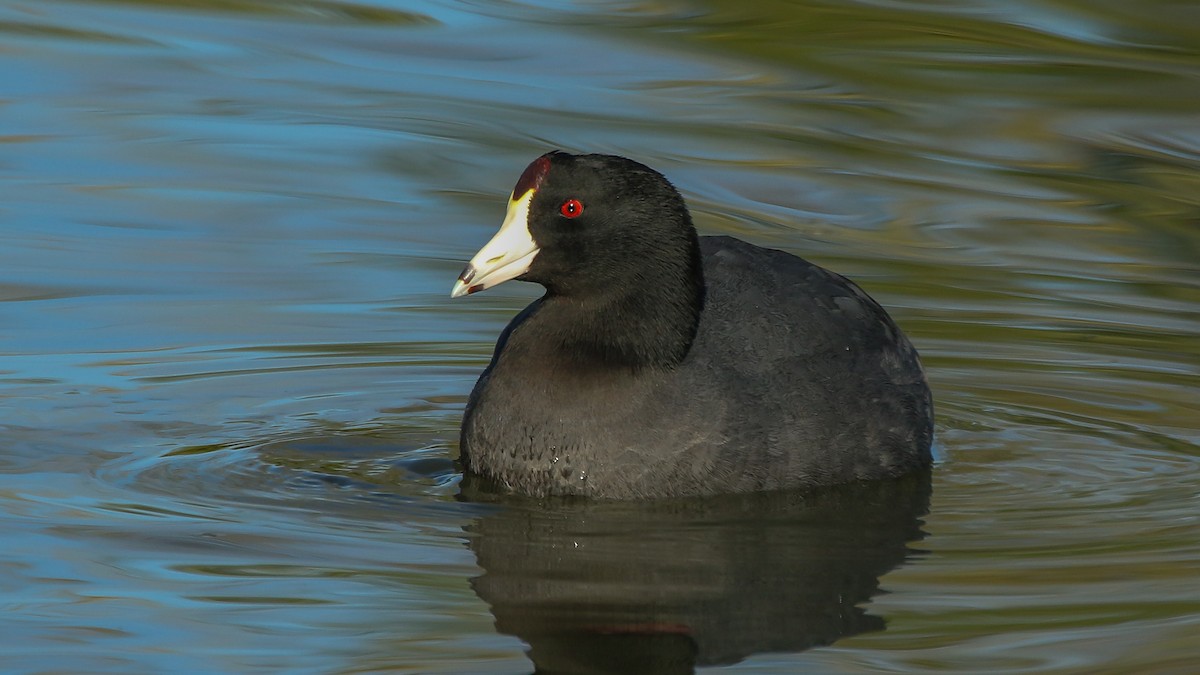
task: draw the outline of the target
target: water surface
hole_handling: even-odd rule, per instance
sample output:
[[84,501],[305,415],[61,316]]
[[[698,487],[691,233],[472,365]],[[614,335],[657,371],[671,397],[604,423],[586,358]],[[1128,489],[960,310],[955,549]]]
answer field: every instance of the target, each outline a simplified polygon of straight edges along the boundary
[[[534,667],[631,669],[604,659],[624,655],[651,672],[687,672],[698,665],[731,672],[1188,672],[1200,657],[1200,310],[1200,13],[1190,3],[1059,0],[940,2],[410,2],[314,0],[9,0],[0,4],[0,625],[5,672],[532,672]],[[530,159],[552,148],[625,154],[665,172],[690,201],[699,230],[792,251],[852,277],[889,308],[922,352],[936,396],[941,457],[930,484],[637,508],[465,497],[453,462],[461,409],[500,329],[537,291],[516,282],[451,303],[452,280],[499,223],[512,182]]]

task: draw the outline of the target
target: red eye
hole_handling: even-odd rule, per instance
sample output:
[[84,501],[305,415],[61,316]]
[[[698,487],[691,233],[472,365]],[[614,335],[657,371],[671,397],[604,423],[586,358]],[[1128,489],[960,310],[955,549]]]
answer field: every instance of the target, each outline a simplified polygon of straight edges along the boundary
[[571,218],[575,218],[581,215],[583,211],[583,205],[578,199],[569,199],[562,204],[560,208],[560,212],[564,217]]

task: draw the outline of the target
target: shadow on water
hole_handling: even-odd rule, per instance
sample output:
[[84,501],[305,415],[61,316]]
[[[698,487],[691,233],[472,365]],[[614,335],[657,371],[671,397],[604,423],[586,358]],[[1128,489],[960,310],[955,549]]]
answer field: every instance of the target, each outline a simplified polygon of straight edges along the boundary
[[503,503],[506,507],[467,525],[471,548],[485,573],[471,580],[474,590],[492,609],[498,631],[523,639],[539,673],[686,673],[698,666],[729,664],[763,652],[797,652],[860,633],[883,630],[886,622],[861,606],[880,591],[879,577],[901,565],[914,551],[906,545],[923,537],[921,518],[929,511],[930,481],[927,474],[899,481],[850,485],[813,493],[777,493],[637,504],[571,501],[545,503],[498,496],[489,485],[467,478],[461,487],[463,500]]
[[[329,598],[313,592],[312,577],[373,587],[372,602],[355,604],[350,621],[381,640],[361,651],[361,668],[390,670],[410,661],[414,631],[445,638],[445,631],[460,630],[464,615],[438,604],[411,608],[408,593],[414,584],[436,590],[461,609],[467,576],[474,594],[489,607],[496,631],[522,641],[537,673],[689,673],[700,667],[733,664],[762,653],[799,653],[855,635],[885,630],[884,618],[867,610],[870,600],[881,592],[880,579],[919,552],[909,545],[922,539],[931,496],[931,476],[927,473],[895,481],[846,485],[821,490],[633,503],[562,499],[536,500],[503,493],[489,482],[459,475],[447,447],[416,432],[408,435],[362,433],[309,436],[257,446],[251,453],[195,450],[137,474],[141,492],[177,489],[192,479],[207,483],[186,491],[222,496],[214,505],[237,501],[271,523],[272,536],[255,539],[254,554],[241,561],[180,562],[171,568],[199,578],[189,597],[249,598],[258,603],[322,606]],[[411,542],[463,542],[481,571],[473,573],[466,556],[429,556]],[[321,528],[296,531],[292,511],[321,523]],[[490,621],[481,605],[478,618]]]

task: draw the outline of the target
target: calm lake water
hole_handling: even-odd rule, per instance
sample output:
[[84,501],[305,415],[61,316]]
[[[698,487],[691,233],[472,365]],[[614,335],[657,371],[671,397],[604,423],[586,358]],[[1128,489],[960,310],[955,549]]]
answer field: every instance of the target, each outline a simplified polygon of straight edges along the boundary
[[[1195,673],[1200,654],[1200,4],[1162,0],[965,0],[958,2],[676,0],[563,2],[328,0],[7,0],[0,3],[0,651],[4,673],[358,673],[685,672],[710,666],[719,672]],[[538,290],[518,282],[453,303],[448,292],[463,264],[498,226],[514,179],[532,158],[550,149],[623,153],[664,171],[690,200],[699,229],[788,250],[851,276],[890,309],[924,355],[938,407],[939,462],[930,479],[817,493],[644,505],[538,503],[474,494],[453,466],[461,409],[500,329]]]

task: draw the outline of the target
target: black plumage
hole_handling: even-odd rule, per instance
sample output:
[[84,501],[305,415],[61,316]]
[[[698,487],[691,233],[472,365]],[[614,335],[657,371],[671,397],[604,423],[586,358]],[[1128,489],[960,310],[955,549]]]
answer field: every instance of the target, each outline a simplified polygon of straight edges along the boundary
[[[473,261],[454,292],[456,296],[489,287],[489,271],[508,265],[495,283],[512,278],[543,284],[547,292],[518,315],[500,335],[493,358],[470,395],[462,426],[461,449],[465,469],[517,492],[534,495],[563,494],[628,499],[798,488],[899,475],[929,465],[933,417],[931,395],[916,351],[881,306],[849,280],[785,252],[758,247],[730,237],[697,237],[682,197],[661,174],[623,157],[553,153],[532,163],[513,194],[510,221]],[[501,257],[500,236],[521,238],[534,252],[515,262]]]

